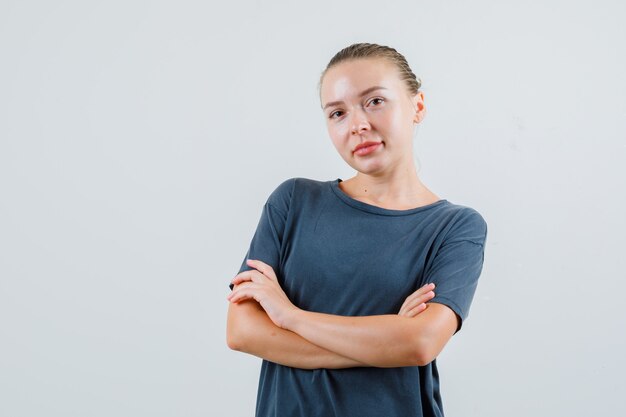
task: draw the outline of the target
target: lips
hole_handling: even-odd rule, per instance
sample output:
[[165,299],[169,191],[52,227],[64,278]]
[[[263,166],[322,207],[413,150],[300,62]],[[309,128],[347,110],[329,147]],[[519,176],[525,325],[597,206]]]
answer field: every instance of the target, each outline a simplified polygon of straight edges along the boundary
[[370,142],[365,142],[358,145],[353,152],[356,155],[362,156],[367,155],[373,152],[381,146],[382,142],[374,142],[368,141]]
[[356,148],[352,151],[355,152],[359,150],[359,149],[371,146],[380,144],[381,142],[366,141],[356,146]]

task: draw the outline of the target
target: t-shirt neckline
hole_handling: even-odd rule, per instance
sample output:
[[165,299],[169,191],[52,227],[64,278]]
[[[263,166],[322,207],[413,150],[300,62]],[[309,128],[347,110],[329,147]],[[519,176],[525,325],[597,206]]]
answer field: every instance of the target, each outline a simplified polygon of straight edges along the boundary
[[339,182],[344,181],[340,178],[329,181],[332,190],[342,201],[351,206],[360,210],[376,214],[395,216],[407,215],[427,210],[431,208],[446,204],[449,200],[442,199],[430,204],[409,209],[402,210],[388,209],[366,203],[355,199],[346,194],[344,191],[339,188]]

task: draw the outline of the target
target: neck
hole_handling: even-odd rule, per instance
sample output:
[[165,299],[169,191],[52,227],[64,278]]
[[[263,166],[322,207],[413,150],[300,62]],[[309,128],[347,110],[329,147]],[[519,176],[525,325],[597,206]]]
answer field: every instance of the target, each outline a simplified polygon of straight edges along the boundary
[[378,205],[395,206],[406,206],[410,207],[425,204],[439,200],[439,198],[428,189],[420,180],[413,166],[407,169],[395,171],[386,175],[376,176],[366,174],[359,172],[352,178],[345,181],[344,187],[349,190],[354,197],[368,200]]

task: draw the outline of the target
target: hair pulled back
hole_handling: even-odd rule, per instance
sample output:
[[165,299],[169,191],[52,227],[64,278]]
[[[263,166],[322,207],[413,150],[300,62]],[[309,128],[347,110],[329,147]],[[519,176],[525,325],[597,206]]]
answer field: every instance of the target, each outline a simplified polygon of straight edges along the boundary
[[321,75],[318,84],[318,90],[321,100],[321,88],[323,79],[328,70],[342,62],[352,60],[366,58],[382,58],[393,64],[397,68],[400,78],[404,83],[411,97],[418,93],[421,86],[421,79],[415,76],[404,56],[395,49],[391,47],[370,43],[355,43],[343,49],[334,55]]

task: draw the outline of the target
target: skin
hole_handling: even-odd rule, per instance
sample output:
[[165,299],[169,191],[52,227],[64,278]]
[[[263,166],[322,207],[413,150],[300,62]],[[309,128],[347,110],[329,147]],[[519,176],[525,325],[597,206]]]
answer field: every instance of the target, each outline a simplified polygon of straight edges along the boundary
[[[337,151],[347,164],[357,171],[355,176],[340,183],[340,187],[352,197],[380,207],[401,210],[429,204],[441,200],[421,182],[417,174],[413,156],[413,136],[416,125],[424,119],[426,112],[423,91],[411,97],[394,66],[383,59],[361,59],[355,61],[345,62],[328,70],[322,83],[321,94],[322,109],[330,138]],[[365,156],[355,155],[353,151],[358,144],[366,141],[383,142],[376,151]],[[361,98],[358,94],[372,86],[381,86],[387,89],[374,91]],[[325,107],[329,103],[342,100],[342,104]]]
[[[312,343],[298,334],[277,326],[269,317],[261,305],[254,298],[241,301],[229,303],[227,329],[227,345],[232,349],[248,353],[273,362],[292,367],[306,369],[328,368],[333,369],[363,366],[371,366],[365,363],[321,347]],[[414,317],[426,309],[426,302],[434,297],[434,284],[429,284],[417,290],[406,299],[398,314],[407,317]],[[243,282],[235,285],[234,289],[250,284]]]
[[[305,368],[326,367],[375,366],[379,367],[422,366],[435,359],[458,328],[459,319],[450,308],[442,304],[426,302],[434,297],[433,285],[418,290],[406,299],[398,314],[351,317],[305,311],[292,304],[279,284],[273,268],[259,260],[247,260],[251,270],[240,273],[231,282],[237,285],[227,298],[230,302],[228,317],[227,343],[231,348],[247,352],[278,363]],[[320,98],[329,136],[341,157],[357,172],[355,176],[340,183],[340,188],[353,198],[384,208],[402,210],[430,204],[441,199],[419,181],[413,159],[413,135],[415,126],[423,120],[426,112],[423,93],[410,94],[394,66],[382,58],[346,61],[328,70],[323,80]],[[372,153],[362,156],[354,153],[355,146],[366,141],[381,142],[380,146]],[[361,97],[361,92],[374,86],[384,86]]]

